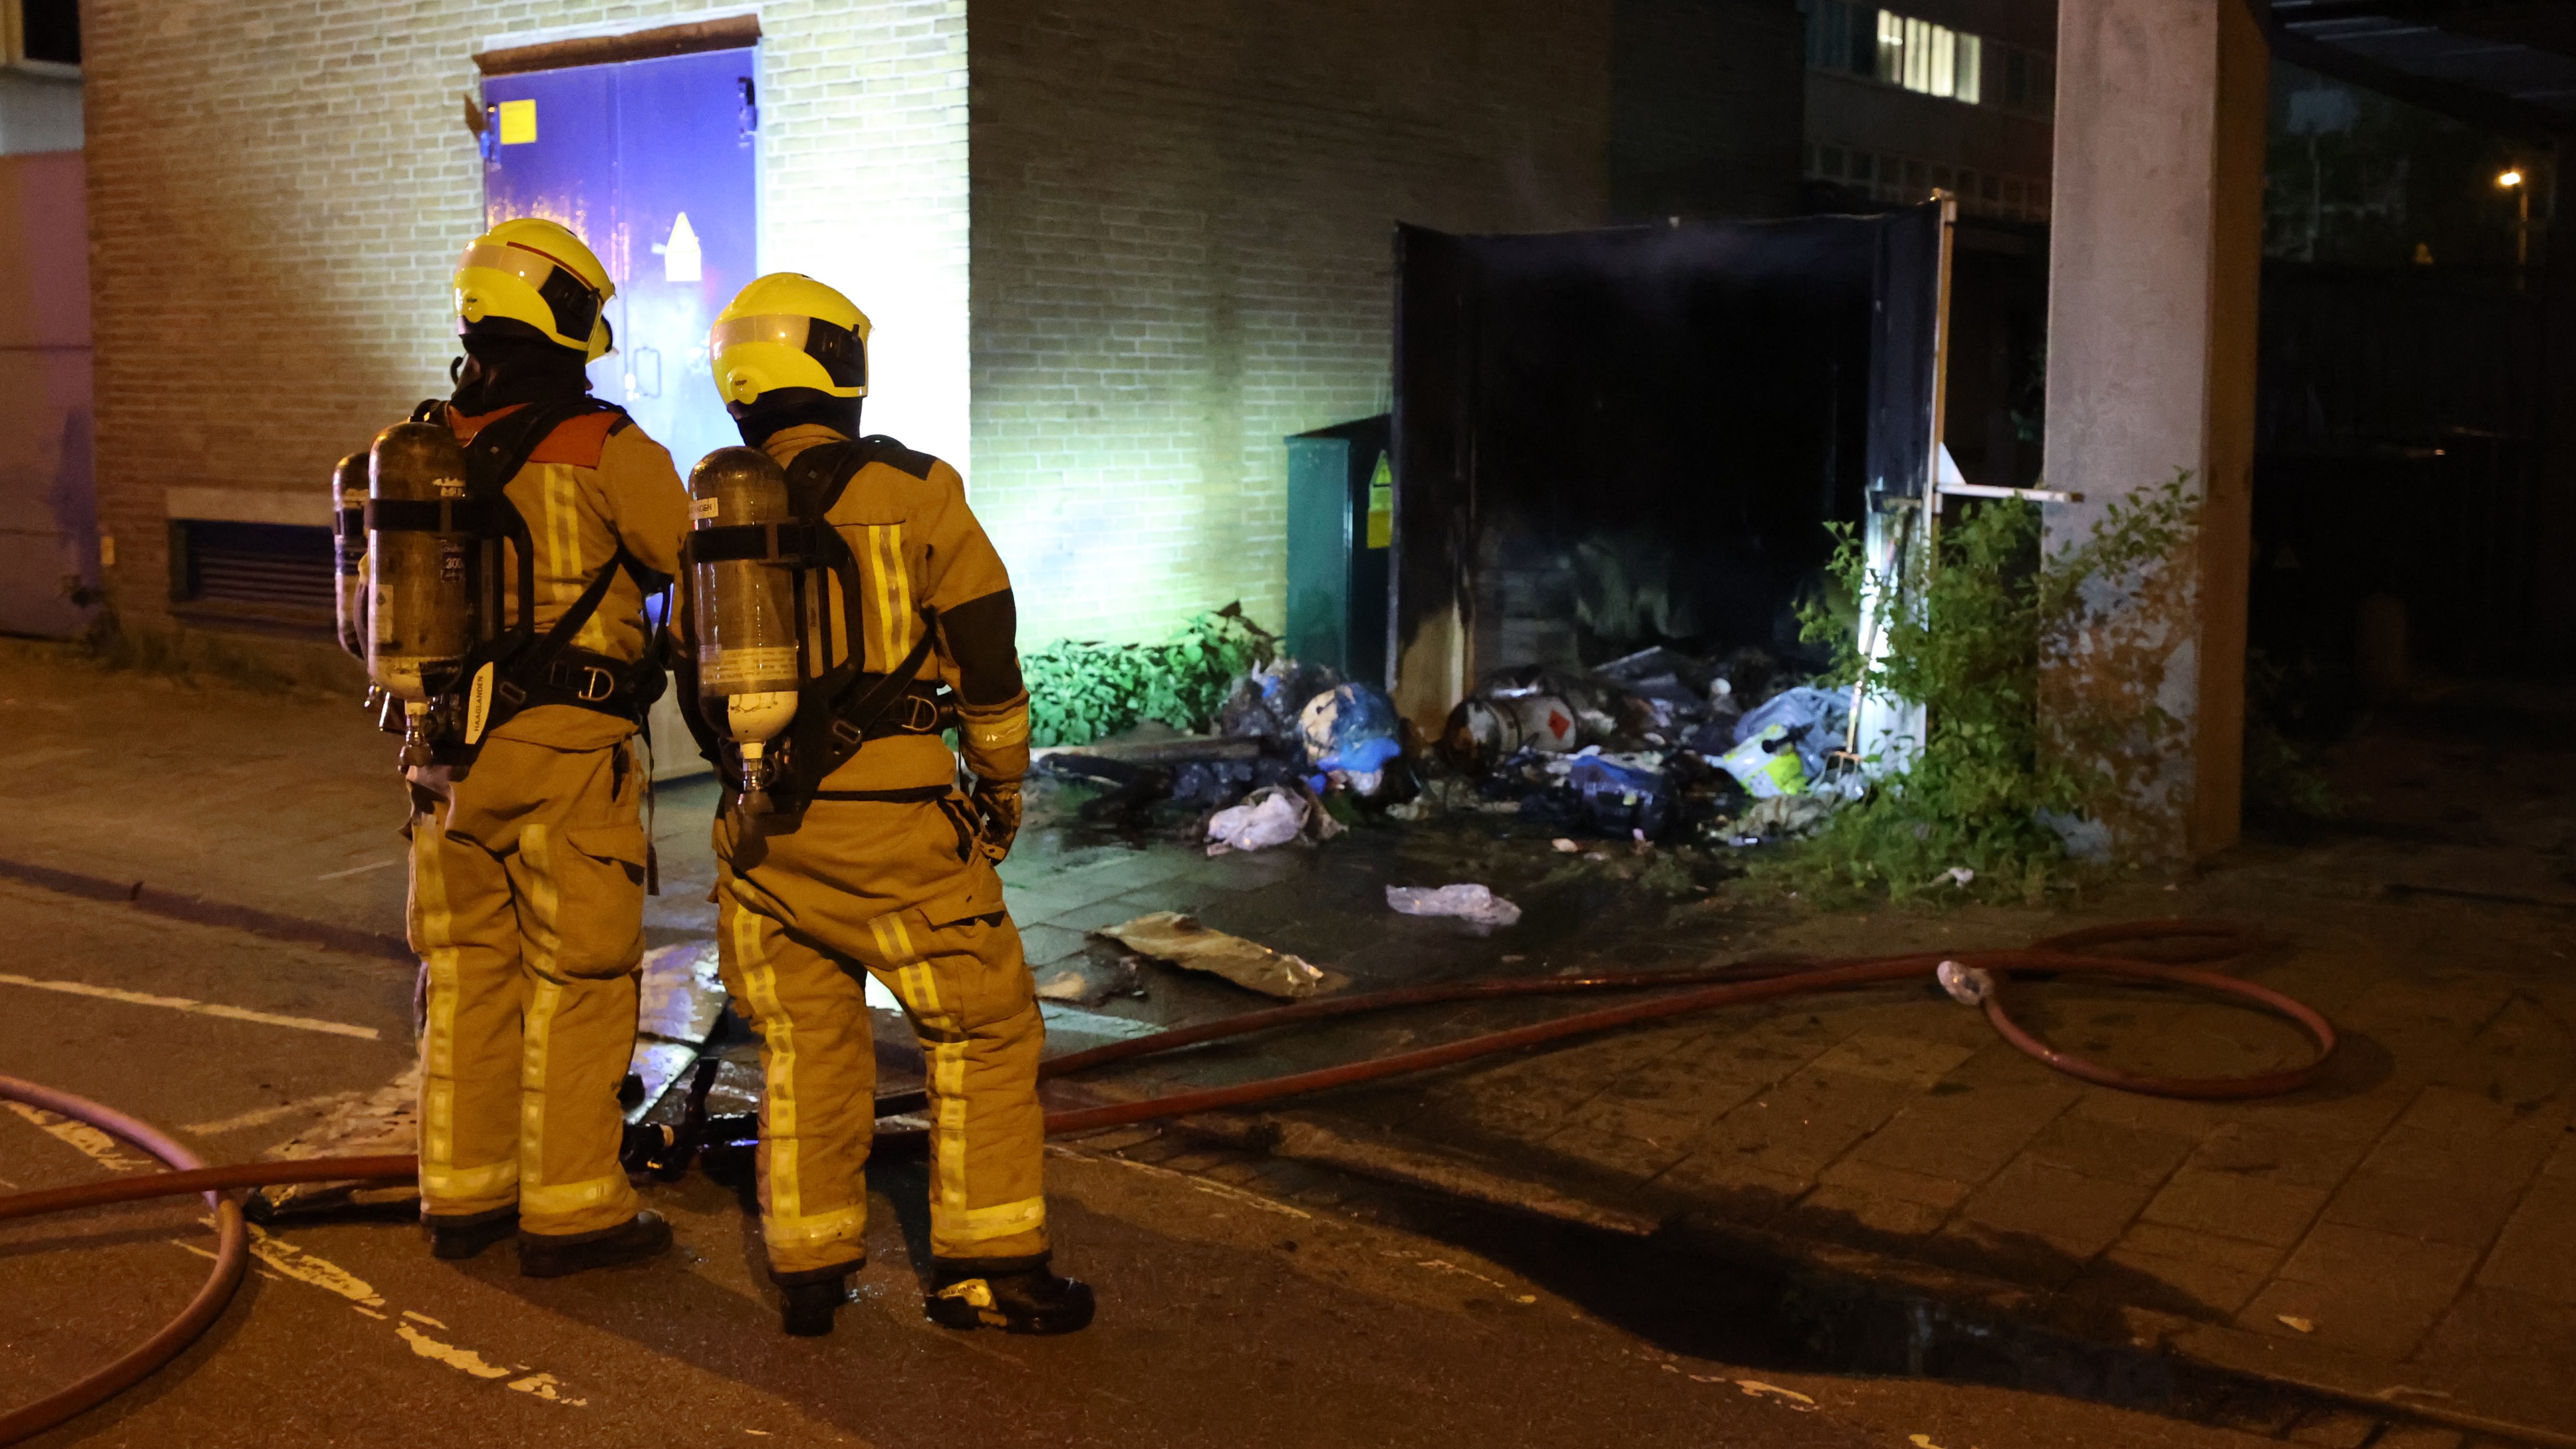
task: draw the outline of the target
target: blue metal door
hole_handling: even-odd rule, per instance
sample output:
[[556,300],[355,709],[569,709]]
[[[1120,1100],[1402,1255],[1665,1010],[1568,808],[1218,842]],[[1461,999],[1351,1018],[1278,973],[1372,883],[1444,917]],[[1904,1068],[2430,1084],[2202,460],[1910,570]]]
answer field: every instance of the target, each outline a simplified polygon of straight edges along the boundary
[[625,406],[648,434],[669,448],[683,474],[707,451],[739,441],[709,376],[705,337],[713,316],[757,271],[755,55],[747,48],[488,78],[485,83],[486,225],[527,215],[557,220],[585,237],[619,288],[607,311],[617,348],[590,368],[595,393]]

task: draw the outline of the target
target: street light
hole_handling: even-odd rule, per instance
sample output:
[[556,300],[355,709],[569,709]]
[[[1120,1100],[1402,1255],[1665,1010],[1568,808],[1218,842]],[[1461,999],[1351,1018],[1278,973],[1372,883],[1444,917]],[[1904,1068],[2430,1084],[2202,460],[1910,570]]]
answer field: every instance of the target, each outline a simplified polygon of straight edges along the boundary
[[2527,269],[2530,210],[2530,190],[2523,172],[2518,168],[2509,168],[2497,175],[2496,184],[2515,193],[2517,204],[2516,253],[2517,287],[2521,286],[2521,274]]

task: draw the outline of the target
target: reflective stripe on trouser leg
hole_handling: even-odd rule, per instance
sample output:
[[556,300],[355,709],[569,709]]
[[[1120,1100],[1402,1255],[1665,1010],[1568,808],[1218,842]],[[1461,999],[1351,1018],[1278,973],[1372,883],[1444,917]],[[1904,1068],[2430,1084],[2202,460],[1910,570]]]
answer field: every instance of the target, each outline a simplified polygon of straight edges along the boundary
[[428,1212],[464,1215],[506,1207],[515,1200],[518,1174],[513,1085],[507,1062],[518,1054],[518,937],[503,869],[476,845],[448,840],[438,810],[415,815],[411,853],[410,937],[423,963],[425,1007],[420,1064],[420,1187]]
[[519,1148],[519,1197],[524,1229],[545,1234],[571,1234],[615,1227],[637,1212],[637,1198],[617,1157],[624,1125],[615,1095],[632,1057],[638,982],[631,970],[608,976],[573,976],[564,928],[604,933],[617,928],[624,903],[609,891],[586,891],[582,880],[600,873],[598,862],[576,862],[548,825],[531,822],[522,828],[513,862],[528,988],[521,1058]]
[[[1044,1034],[1034,1003],[1013,973],[1023,974],[1013,930],[970,922],[935,931],[927,942],[916,941],[904,914],[896,912],[869,923],[883,963],[878,972],[909,1010],[925,1053],[931,1118],[933,1252],[943,1258],[1019,1257],[1046,1250],[1041,1109],[1036,1098],[1035,1074]],[[997,1020],[981,1020],[978,997],[1006,989],[1021,1000]]]
[[764,1241],[772,1271],[784,1274],[820,1270],[864,1260],[867,1217],[865,1167],[873,1127],[874,1061],[871,1023],[857,981],[840,963],[788,937],[773,920],[738,905],[728,893],[719,907],[719,935],[725,980],[762,1035],[764,1086],[759,1176]]

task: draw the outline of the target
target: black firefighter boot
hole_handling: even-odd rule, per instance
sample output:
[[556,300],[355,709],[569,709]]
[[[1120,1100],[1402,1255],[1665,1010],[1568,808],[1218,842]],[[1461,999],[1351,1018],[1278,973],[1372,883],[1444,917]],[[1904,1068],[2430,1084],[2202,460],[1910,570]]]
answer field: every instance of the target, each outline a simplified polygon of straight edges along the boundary
[[1030,1259],[974,1262],[934,1261],[934,1285],[925,1300],[925,1314],[931,1321],[956,1330],[995,1326],[1017,1334],[1062,1334],[1080,1330],[1091,1322],[1096,1307],[1093,1291],[1087,1284],[1048,1272],[1046,1254]]
[[517,1229],[518,1213],[516,1207],[506,1207],[473,1214],[424,1214],[422,1220],[434,1257],[441,1260],[462,1260],[474,1258],[490,1245],[515,1236]]
[[770,1274],[782,1292],[782,1326],[787,1335],[803,1337],[823,1336],[832,1333],[836,1311],[848,1302],[849,1279],[861,1264],[845,1264],[823,1269]]
[[667,1251],[673,1242],[670,1227],[656,1212],[643,1211],[617,1227],[587,1233],[560,1235],[522,1232],[518,1235],[520,1271],[526,1277],[553,1278],[587,1270],[639,1262]]

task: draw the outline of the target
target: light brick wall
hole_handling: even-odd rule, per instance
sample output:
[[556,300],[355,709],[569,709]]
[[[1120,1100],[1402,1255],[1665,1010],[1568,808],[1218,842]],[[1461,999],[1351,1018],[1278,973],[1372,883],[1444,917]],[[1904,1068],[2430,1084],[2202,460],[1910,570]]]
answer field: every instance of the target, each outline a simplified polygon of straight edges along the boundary
[[1284,615],[1284,436],[1390,407],[1391,230],[1398,220],[1465,232],[1597,225],[1606,216],[1611,28],[1609,0],[1441,0],[1398,6],[1367,0],[974,0],[969,35],[973,83],[975,504],[1009,561],[1022,605],[1024,645],[1052,637],[1148,638],[1190,613],[1238,599],[1274,629]]
[[[456,253],[480,226],[481,167],[462,121],[462,97],[479,90],[472,55],[502,37],[585,25],[634,30],[705,14],[702,4],[318,0],[247,5],[201,0],[114,0],[85,7],[102,527],[118,539],[117,602],[132,616],[166,610],[166,488],[277,490],[309,498],[320,523],[330,464],[422,397],[444,392],[453,342],[446,283]],[[842,280],[880,326],[874,423],[962,460],[966,450],[966,190],[963,0],[790,1],[762,6],[764,263]]]

